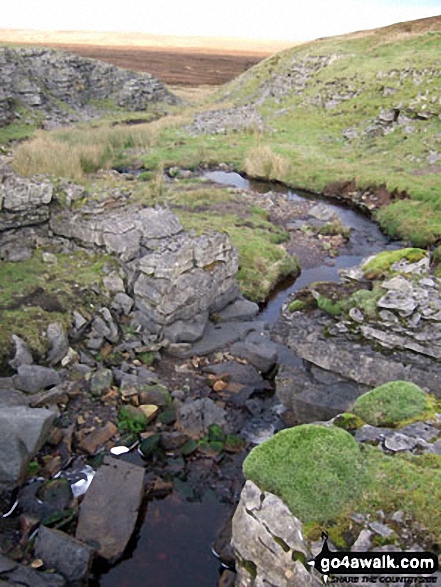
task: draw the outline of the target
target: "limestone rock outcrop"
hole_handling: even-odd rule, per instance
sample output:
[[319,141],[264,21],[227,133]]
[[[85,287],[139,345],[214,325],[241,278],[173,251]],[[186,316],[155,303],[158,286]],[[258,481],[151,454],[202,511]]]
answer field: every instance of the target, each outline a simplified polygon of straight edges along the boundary
[[50,127],[95,117],[99,112],[99,101],[111,101],[117,106],[130,110],[144,110],[152,103],[165,102],[170,104],[178,102],[177,98],[167,90],[163,84],[151,75],[132,72],[100,61],[84,58],[77,55],[45,48],[22,48],[16,49],[4,47],[0,49],[0,67],[2,74],[0,85],[0,127],[23,118],[23,112],[32,118],[42,116]]
[[310,555],[302,533],[302,523],[291,513],[286,505],[274,494],[262,491],[249,479],[244,486],[239,504],[234,515],[232,524],[233,534],[232,543],[235,554],[237,574],[235,587],[260,587],[266,586],[289,587],[293,585],[300,587],[317,587],[321,584],[315,574],[311,573],[300,559],[306,562]]
[[[326,420],[347,409],[355,399],[369,388],[394,380],[403,380],[412,382],[439,396],[441,344],[441,300],[439,279],[430,274],[428,259],[426,256],[417,263],[401,261],[391,267],[392,274],[385,278],[375,280],[375,287],[379,293],[367,309],[357,306],[352,297],[348,299],[349,307],[337,318],[318,310],[307,312],[290,312],[286,306],[277,326],[277,340],[286,344],[308,364],[308,368],[282,366],[277,377],[277,393],[284,405],[296,413],[299,422],[310,422],[316,420]],[[353,283],[360,280],[361,291],[367,285],[363,283],[363,262],[358,271],[342,272],[343,278]]]

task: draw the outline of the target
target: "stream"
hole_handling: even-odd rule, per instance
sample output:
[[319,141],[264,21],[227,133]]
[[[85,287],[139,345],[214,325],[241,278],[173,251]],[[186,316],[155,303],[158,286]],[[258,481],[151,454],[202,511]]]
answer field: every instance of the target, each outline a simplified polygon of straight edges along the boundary
[[[219,579],[220,561],[214,557],[211,551],[213,542],[232,509],[231,504],[221,503],[213,492],[208,491],[201,501],[193,501],[174,491],[163,499],[155,499],[147,503],[140,517],[141,521],[137,533],[132,539],[124,559],[112,567],[97,569],[90,583],[91,587],[215,587]],[[268,322],[270,326],[274,325],[286,300],[289,295],[313,282],[322,281],[336,282],[340,280],[338,270],[358,265],[364,257],[384,250],[399,248],[399,243],[391,243],[381,232],[378,226],[361,212],[297,190],[292,190],[281,185],[247,179],[236,173],[221,171],[204,172],[204,177],[209,181],[223,185],[265,194],[269,191],[283,193],[293,202],[321,200],[339,216],[343,225],[351,227],[351,240],[341,248],[337,257],[321,260],[317,265],[306,268],[296,280],[287,280],[276,289],[256,319]],[[280,346],[278,363],[298,365],[302,362],[290,349]]]

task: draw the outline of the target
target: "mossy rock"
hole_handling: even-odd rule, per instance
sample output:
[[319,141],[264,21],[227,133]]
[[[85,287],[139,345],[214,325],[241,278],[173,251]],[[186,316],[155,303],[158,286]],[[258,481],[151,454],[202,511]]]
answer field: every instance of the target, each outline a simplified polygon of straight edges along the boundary
[[351,297],[349,301],[349,305],[354,305],[360,309],[363,312],[364,316],[370,319],[376,319],[378,312],[378,302],[384,294],[384,290],[381,287],[375,288],[371,290],[362,289],[355,292]]
[[225,439],[224,450],[229,453],[238,453],[242,451],[245,447],[245,440],[239,436],[231,434],[228,434]]
[[351,430],[356,430],[366,423],[358,416],[354,414],[348,413],[342,413],[335,417],[333,424],[338,427],[348,431]]
[[336,316],[340,315],[343,311],[345,307],[344,301],[337,301],[335,302],[329,298],[323,295],[319,295],[316,300],[318,308],[332,316]]
[[129,432],[138,433],[143,432],[146,428],[148,423],[148,419],[142,410],[136,407],[131,405],[127,405],[122,407],[119,412],[119,422],[118,427],[120,431],[125,432]]
[[151,436],[142,440],[139,446],[139,450],[144,457],[144,458],[148,458],[153,457],[160,449],[161,434],[156,433]]
[[364,394],[357,399],[353,405],[352,412],[361,418],[367,423],[374,426],[382,426],[397,427],[401,423],[409,420],[422,419],[430,410],[430,404],[429,397],[423,390],[413,383],[399,380],[384,384]]
[[293,301],[288,305],[288,311],[291,313],[304,310],[307,306],[306,302],[297,299]]
[[363,488],[365,477],[360,447],[351,435],[341,428],[304,424],[280,432],[270,439],[253,449],[245,460],[243,468],[245,477],[258,485],[262,490],[271,492],[279,496],[287,505],[293,514],[303,522],[318,521],[323,522],[332,518],[360,494]]
[[384,251],[380,253],[363,266],[364,276],[369,279],[378,279],[382,277],[386,277],[390,272],[393,264],[402,260],[406,260],[412,263],[418,262],[427,255],[426,251],[418,248],[406,248],[393,251]]

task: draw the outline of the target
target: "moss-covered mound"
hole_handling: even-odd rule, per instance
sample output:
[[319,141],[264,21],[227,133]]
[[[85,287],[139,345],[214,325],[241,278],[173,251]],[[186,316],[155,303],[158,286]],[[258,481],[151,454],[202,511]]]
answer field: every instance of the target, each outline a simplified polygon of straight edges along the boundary
[[411,263],[418,262],[427,255],[426,251],[418,248],[405,248],[393,251],[384,251],[376,255],[376,256],[363,266],[364,275],[369,279],[376,279],[387,276],[393,264],[406,259]]
[[350,502],[359,495],[364,484],[365,474],[361,459],[361,452],[357,443],[349,433],[340,428],[306,424],[279,432],[270,439],[252,450],[244,462],[244,473],[246,477],[256,483],[262,490],[271,492],[279,496],[288,506],[294,515],[304,522],[329,520],[340,512]]
[[423,390],[416,385],[412,383],[404,381],[393,381],[380,386],[364,394],[358,398],[354,404],[352,411],[370,425],[379,426],[397,426],[402,422],[410,419],[423,418],[430,409],[429,397]]

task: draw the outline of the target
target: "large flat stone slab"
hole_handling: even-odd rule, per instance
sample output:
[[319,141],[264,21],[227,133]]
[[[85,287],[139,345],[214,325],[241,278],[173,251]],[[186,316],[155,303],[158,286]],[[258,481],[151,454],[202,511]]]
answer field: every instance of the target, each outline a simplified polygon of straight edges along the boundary
[[114,562],[121,557],[132,534],[135,526],[143,494],[144,468],[136,466],[114,458],[106,457],[104,463],[95,475],[81,506],[76,534],[76,538],[95,548],[98,554],[109,562]]

